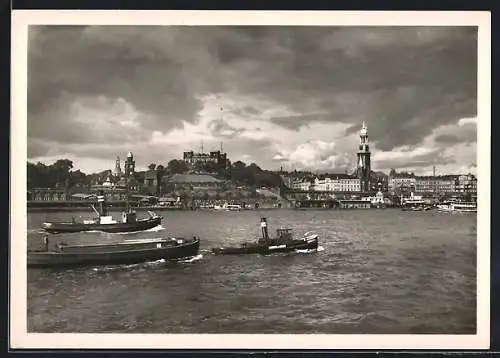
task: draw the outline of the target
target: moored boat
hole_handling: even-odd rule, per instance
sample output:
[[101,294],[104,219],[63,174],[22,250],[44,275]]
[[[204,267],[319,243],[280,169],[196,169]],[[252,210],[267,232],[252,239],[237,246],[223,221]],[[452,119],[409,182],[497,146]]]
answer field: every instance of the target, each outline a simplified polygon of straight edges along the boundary
[[216,210],[229,211],[239,211],[243,210],[242,206],[238,204],[230,204],[226,202],[222,205],[214,205],[214,207],[212,207]]
[[91,207],[97,215],[97,217],[79,222],[73,219],[71,222],[43,222],[42,229],[49,233],[70,233],[88,231],[99,231],[111,233],[117,233],[142,231],[151,229],[161,224],[162,217],[151,211],[148,211],[149,217],[141,219],[138,219],[135,211],[128,207],[126,211],[122,212],[122,216],[121,221],[115,220],[112,216],[108,214],[104,196],[98,196],[98,201],[100,205],[98,211],[93,204]]
[[27,258],[27,267],[70,266],[105,265],[128,264],[155,261],[163,259],[168,260],[181,259],[196,256],[199,251],[200,240],[196,236],[191,239],[177,238],[164,238],[132,240],[115,243],[80,245],[75,245],[57,244],[55,249],[49,250],[48,240],[48,236],[44,236],[44,249],[35,251],[28,251]]
[[243,243],[239,246],[214,248],[211,250],[215,254],[221,255],[242,254],[266,254],[286,252],[291,252],[297,250],[314,250],[318,248],[318,235],[316,234],[306,233],[302,238],[293,238],[292,230],[288,228],[281,228],[277,229],[276,237],[269,237],[266,218],[261,218],[262,237],[253,242]]
[[475,202],[447,202],[437,205],[437,207],[438,211],[447,212],[472,212],[476,213],[477,211],[477,203]]
[[426,211],[434,209],[432,205],[424,204],[417,204],[415,205],[406,205],[402,206],[401,210],[404,211]]

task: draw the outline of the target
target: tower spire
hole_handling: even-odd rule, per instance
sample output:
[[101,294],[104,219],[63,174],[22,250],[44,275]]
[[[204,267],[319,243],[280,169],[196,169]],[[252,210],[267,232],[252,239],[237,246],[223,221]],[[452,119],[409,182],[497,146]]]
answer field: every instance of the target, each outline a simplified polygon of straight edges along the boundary
[[362,122],[362,127],[359,134],[360,138],[359,149],[357,154],[358,158],[358,177],[360,181],[360,186],[361,192],[368,192],[370,189],[370,176],[371,168],[370,157],[370,153],[368,141],[368,136],[367,129],[365,121]]

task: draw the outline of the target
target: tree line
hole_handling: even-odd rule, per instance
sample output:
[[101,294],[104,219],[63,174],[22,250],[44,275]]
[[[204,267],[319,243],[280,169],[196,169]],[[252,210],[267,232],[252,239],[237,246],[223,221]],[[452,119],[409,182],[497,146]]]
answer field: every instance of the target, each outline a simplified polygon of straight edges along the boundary
[[[183,160],[173,159],[168,162],[166,166],[159,164],[151,163],[148,167],[149,170],[155,170],[160,180],[166,176],[177,174],[186,174],[192,172],[203,172],[210,173],[219,178],[232,181],[236,185],[255,187],[279,187],[282,183],[281,176],[277,173],[262,169],[254,163],[248,165],[241,161],[237,161],[223,168],[212,163],[205,163],[195,164],[194,168],[190,168]],[[77,186],[86,187],[98,183],[102,183],[111,172],[109,169],[98,173],[87,174],[79,170],[74,170],[74,166],[72,161],[68,159],[60,159],[49,165],[40,162],[36,163],[27,162],[27,183],[28,189],[39,188],[68,188]],[[139,175],[145,172],[137,172]]]

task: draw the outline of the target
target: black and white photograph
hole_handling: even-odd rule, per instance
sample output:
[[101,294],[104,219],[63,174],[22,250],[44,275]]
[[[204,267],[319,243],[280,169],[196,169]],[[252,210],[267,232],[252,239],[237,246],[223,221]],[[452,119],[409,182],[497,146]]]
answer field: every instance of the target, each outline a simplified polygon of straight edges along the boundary
[[12,65],[20,74],[13,77],[13,166],[13,195],[17,195],[11,243],[11,326],[19,330],[18,344],[28,347],[115,347],[236,348],[394,348],[487,348],[489,341],[489,129],[490,123],[489,14],[480,12],[391,14],[360,13],[354,17],[335,11],[314,15],[265,12],[156,12],[150,16],[119,13],[98,16],[90,12],[41,12],[17,11],[12,34],[20,39],[12,52],[20,58]]

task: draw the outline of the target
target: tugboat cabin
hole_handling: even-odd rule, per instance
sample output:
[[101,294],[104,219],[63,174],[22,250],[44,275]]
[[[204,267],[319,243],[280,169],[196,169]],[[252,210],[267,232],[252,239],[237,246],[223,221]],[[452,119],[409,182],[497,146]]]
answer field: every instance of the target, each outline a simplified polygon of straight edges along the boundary
[[293,235],[292,234],[292,229],[288,228],[279,228],[276,230],[277,236],[277,238],[282,239],[292,239]]

